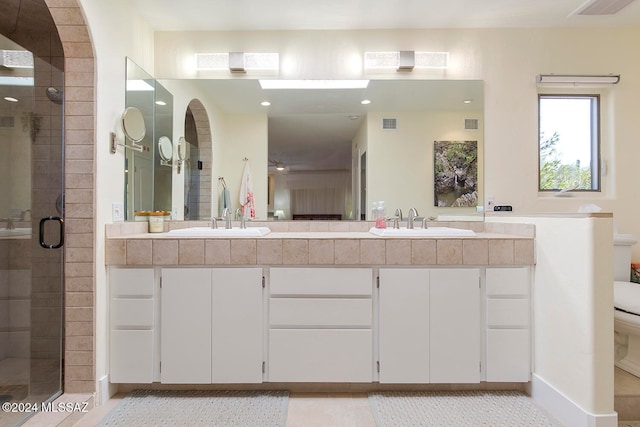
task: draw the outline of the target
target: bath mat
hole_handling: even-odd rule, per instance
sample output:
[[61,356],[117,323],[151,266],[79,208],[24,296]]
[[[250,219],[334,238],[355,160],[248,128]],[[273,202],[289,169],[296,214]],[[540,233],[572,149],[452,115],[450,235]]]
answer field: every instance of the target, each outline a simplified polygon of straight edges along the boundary
[[515,391],[430,391],[426,392],[377,392],[369,394],[369,401],[377,427],[435,426],[442,427],[448,426],[463,427],[490,426],[494,427],[503,426],[559,427],[559,424],[542,410],[536,406],[532,399],[523,393]]
[[209,426],[232,427],[259,427],[268,426],[281,427],[285,425],[288,407],[288,392],[284,391],[201,391],[135,390],[124,398],[122,402],[107,414],[98,426]]

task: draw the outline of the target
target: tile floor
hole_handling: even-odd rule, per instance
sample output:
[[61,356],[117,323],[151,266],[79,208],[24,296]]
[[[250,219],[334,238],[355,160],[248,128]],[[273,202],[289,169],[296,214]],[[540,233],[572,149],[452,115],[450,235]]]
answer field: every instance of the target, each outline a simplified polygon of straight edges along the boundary
[[[342,426],[357,427],[375,427],[375,423],[370,409],[366,393],[291,393],[289,403],[286,427],[325,427],[329,426],[338,427]],[[93,427],[112,409],[123,399],[126,394],[118,394],[104,405],[94,409],[75,423],[72,427]],[[49,425],[32,422],[28,422],[26,427],[44,427]]]
[[[287,421],[286,427],[375,427],[375,423],[369,405],[367,393],[309,393],[293,392],[290,396]],[[102,406],[93,409],[81,417],[60,418],[61,414],[40,414],[27,422],[25,426],[30,427],[70,426],[77,427],[93,427],[126,396],[126,392],[115,396]],[[634,377],[616,369],[616,395],[629,398],[637,395],[640,403],[640,378]],[[61,397],[70,400],[82,401],[88,399],[89,395],[68,395]],[[636,425],[640,422],[636,420],[620,418],[620,425]]]

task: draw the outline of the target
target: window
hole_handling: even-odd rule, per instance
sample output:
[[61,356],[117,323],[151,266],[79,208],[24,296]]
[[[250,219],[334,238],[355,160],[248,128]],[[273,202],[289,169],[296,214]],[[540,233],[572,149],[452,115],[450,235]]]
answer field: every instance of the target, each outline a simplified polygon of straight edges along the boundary
[[582,191],[600,191],[599,148],[599,95],[539,95],[539,191],[573,190]]

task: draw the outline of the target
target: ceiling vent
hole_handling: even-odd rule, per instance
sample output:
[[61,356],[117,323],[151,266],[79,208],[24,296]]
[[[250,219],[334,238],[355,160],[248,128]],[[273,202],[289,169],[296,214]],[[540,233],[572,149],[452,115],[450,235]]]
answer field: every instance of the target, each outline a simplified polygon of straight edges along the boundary
[[395,118],[382,118],[382,130],[397,130],[397,119]]
[[477,119],[464,119],[464,130],[468,130],[469,131],[474,130],[474,131],[479,129],[479,120]]
[[572,13],[571,15],[584,15],[588,16],[609,15],[615,14],[634,1],[635,0],[588,0]]

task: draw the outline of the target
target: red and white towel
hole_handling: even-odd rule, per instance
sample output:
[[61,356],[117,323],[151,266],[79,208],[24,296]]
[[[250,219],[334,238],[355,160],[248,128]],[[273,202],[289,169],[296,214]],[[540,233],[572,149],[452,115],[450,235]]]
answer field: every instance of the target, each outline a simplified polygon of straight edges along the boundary
[[245,166],[242,178],[241,184],[239,201],[241,206],[242,214],[245,219],[255,219],[256,215],[255,211],[255,207],[253,187],[249,163],[248,159],[245,163]]

